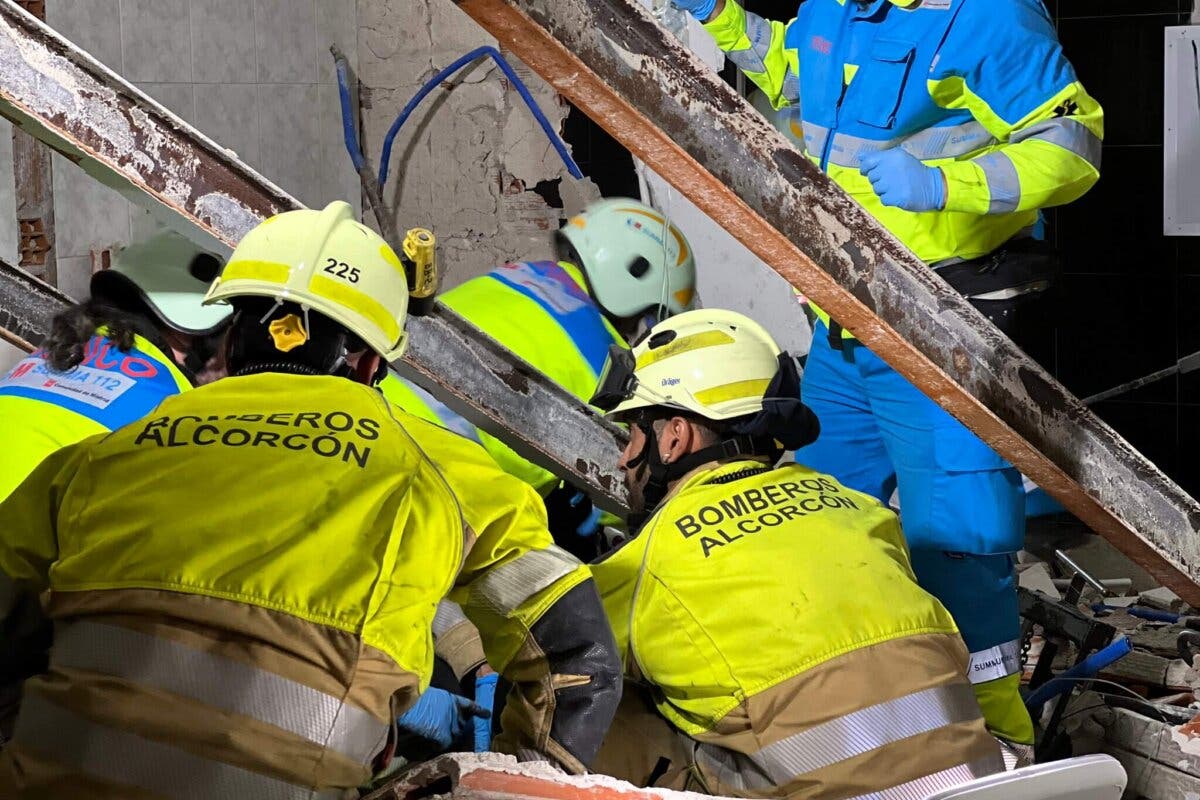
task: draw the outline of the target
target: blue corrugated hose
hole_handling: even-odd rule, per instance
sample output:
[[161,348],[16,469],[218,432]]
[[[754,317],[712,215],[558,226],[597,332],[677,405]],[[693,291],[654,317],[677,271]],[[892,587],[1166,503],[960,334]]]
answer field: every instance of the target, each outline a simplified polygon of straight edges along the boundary
[[347,63],[344,57],[338,57],[335,53],[335,62],[341,108],[341,112],[345,145],[356,171],[361,172],[365,163],[358,140],[353,117],[347,71]]
[[484,45],[464,55],[436,74],[410,99],[389,130],[384,140],[378,176],[378,182],[382,188],[386,183],[391,152],[395,138],[410,115],[425,97],[443,81],[465,66],[485,56],[490,56],[516,89],[537,120],[543,131],[563,161],[569,172],[575,179],[582,179],[583,175],[561,139],[534,100],[526,86],[496,48]]

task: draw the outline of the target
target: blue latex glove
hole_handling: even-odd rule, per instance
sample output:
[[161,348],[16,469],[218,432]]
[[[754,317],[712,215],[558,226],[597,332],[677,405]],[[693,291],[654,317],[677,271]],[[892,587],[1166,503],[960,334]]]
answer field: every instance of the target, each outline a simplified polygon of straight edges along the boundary
[[875,192],[886,206],[897,207],[910,212],[923,212],[940,210],[945,206],[946,194],[943,173],[939,168],[927,166],[901,148],[872,152],[861,157],[860,168],[862,174],[869,179]]
[[478,676],[475,685],[475,704],[479,707],[488,711],[488,717],[475,717],[474,722],[474,752],[480,753],[490,751],[492,733],[491,714],[494,708],[494,699],[499,675],[493,672],[488,674]]
[[677,8],[684,10],[696,17],[699,21],[703,22],[712,16],[716,6],[717,0],[670,0],[671,4]]
[[490,717],[490,711],[465,698],[431,686],[418,699],[417,703],[397,719],[397,726],[401,731],[427,740],[435,744],[443,751],[449,750],[472,726],[475,719]]

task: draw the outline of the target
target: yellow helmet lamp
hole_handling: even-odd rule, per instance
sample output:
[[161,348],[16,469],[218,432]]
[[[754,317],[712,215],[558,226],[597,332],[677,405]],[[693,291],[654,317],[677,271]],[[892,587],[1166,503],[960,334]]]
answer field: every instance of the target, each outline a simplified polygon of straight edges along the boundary
[[319,211],[306,209],[281,213],[262,222],[243,237],[219,277],[215,280],[204,299],[205,304],[228,302],[240,297],[255,296],[293,303],[320,313],[353,333],[389,363],[401,357],[407,344],[406,323],[409,299],[408,280],[403,262],[379,234],[357,221],[349,204],[337,200]]

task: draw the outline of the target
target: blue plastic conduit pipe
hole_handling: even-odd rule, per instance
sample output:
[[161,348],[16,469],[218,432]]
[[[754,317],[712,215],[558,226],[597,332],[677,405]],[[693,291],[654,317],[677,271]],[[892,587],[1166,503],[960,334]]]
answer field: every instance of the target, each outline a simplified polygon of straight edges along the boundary
[[341,112],[345,145],[356,171],[361,173],[365,165],[365,160],[359,144],[352,111],[348,75],[348,67],[346,58],[334,49],[334,55],[341,108]]
[[[490,56],[517,90],[573,177],[582,180],[583,174],[568,151],[566,146],[536,103],[526,86],[496,48],[488,46],[483,46],[463,55],[431,78],[407,103],[389,130],[384,140],[378,176],[378,182],[381,187],[386,185],[391,152],[395,138],[411,114],[425,97],[443,81],[465,66],[485,56]],[[356,156],[352,149],[351,154],[352,159]]]
[[1132,616],[1150,621],[1173,623],[1179,622],[1182,616],[1178,613],[1139,606],[1131,606],[1123,608],[1107,605],[1103,603],[1098,603],[1091,606],[1093,611],[1098,612],[1108,611],[1113,612],[1122,610]]
[[1025,700],[1026,707],[1035,718],[1039,715],[1041,707],[1048,701],[1072,689],[1076,683],[1095,677],[1098,672],[1131,652],[1132,646],[1128,638],[1122,637],[1044,684]]

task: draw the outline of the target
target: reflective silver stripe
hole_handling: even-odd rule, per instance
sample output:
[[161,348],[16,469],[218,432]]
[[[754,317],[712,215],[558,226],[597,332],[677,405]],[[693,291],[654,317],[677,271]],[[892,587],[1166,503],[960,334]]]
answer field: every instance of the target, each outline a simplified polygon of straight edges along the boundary
[[727,51],[726,56],[741,69],[745,71],[758,73],[766,72],[765,58],[770,49],[772,34],[772,28],[764,19],[750,12],[745,12],[746,26],[744,33],[749,42],[749,46],[743,49]]
[[471,594],[472,602],[495,610],[506,615],[512,612],[530,597],[568,575],[580,565],[578,559],[559,547],[552,545],[544,550],[530,551],[514,560],[493,569],[472,585]]
[[713,771],[720,781],[739,789],[759,789],[784,785],[798,776],[899,741],[957,723],[982,718],[971,686],[963,684],[931,688],[860,710],[829,721],[769,745],[749,756],[712,745],[701,744],[697,749],[697,762]]
[[999,773],[1004,771],[1003,763],[998,755],[994,758],[956,766],[906,783],[877,792],[859,796],[851,800],[924,800],[935,793],[956,787],[976,779]]
[[478,431],[472,424],[452,410],[433,395],[416,384],[404,378],[399,378],[429,409],[438,419],[442,427],[478,443],[482,444]]
[[443,600],[438,604],[432,626],[432,631],[435,638],[443,636],[451,629],[469,621],[459,606],[451,601]]
[[[995,138],[977,121],[973,120],[953,126],[927,128],[909,136],[883,140],[869,139],[841,133],[835,135],[830,152],[830,163],[849,168],[858,168],[864,154],[900,147],[919,160],[924,161],[964,156],[977,152],[996,143]],[[805,122],[806,145],[812,145],[818,138],[821,148],[828,134],[828,130],[814,125],[814,142],[808,142],[809,123]],[[819,153],[823,151],[810,147],[810,152]]]
[[968,675],[970,682],[974,684],[989,682],[1020,672],[1020,656],[1021,644],[1019,638],[990,648],[971,653]]
[[346,705],[338,698],[267,671],[165,639],[116,626],[82,622],[57,627],[51,655],[51,666],[91,671],[122,678],[133,683],[186,697],[225,711],[243,715],[288,731],[346,756],[359,763],[368,763],[384,746],[389,727],[361,709]]
[[973,162],[982,169],[985,175],[990,195],[989,214],[1011,213],[1017,209],[1021,196],[1020,180],[1014,164],[1008,156],[1001,152],[993,152],[976,159]]
[[818,157],[823,153],[825,145],[829,135],[829,129],[823,126],[813,124],[806,121],[802,121],[802,128],[804,135],[805,148],[808,153]]
[[[141,789],[174,800],[206,800],[217,797],[250,798],[257,800],[335,800],[343,795],[340,790],[313,790],[232,765],[199,757],[166,743],[154,741],[108,726],[90,721],[52,703],[35,691],[25,695],[12,743],[44,754],[54,761],[100,780]],[[179,720],[181,728],[188,724],[188,720]]]
[[1098,170],[1100,169],[1102,146],[1101,140],[1079,121],[1069,118],[1057,117],[1039,122],[1012,134],[1011,141],[1015,143],[1034,138],[1055,144],[1082,158]]

